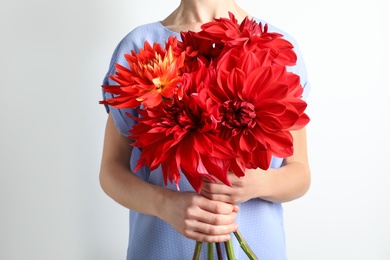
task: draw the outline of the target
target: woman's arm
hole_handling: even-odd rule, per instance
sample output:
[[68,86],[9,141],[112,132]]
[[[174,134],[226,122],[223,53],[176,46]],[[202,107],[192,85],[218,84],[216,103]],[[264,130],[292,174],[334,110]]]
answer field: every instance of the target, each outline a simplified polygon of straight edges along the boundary
[[259,169],[254,169],[246,170],[244,177],[240,178],[230,173],[229,178],[234,188],[232,188],[220,183],[215,183],[205,180],[201,193],[208,198],[235,204],[246,201],[253,198],[259,198],[273,202],[287,202],[298,198],[304,195],[308,190],[311,182],[307,151],[306,136],[306,128],[292,132],[294,140],[294,154],[284,160],[282,167],[275,169],[269,169],[266,171]]
[[105,193],[124,207],[146,214],[156,216],[164,220],[173,226],[176,231],[189,238],[197,241],[214,242],[219,242],[228,240],[231,232],[237,230],[238,226],[234,221],[239,207],[224,202],[212,201],[196,193],[183,193],[174,191],[148,183],[139,178],[129,170],[129,161],[132,149],[129,139],[119,133],[110,114],[109,114],[106,127],[100,175],[100,180],[101,186]]

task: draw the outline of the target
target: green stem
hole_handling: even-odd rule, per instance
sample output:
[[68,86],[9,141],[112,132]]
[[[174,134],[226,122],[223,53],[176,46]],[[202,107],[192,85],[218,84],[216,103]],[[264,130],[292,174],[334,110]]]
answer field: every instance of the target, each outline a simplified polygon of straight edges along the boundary
[[229,260],[235,260],[234,250],[233,247],[232,243],[232,239],[229,239],[229,240],[225,242],[225,248],[228,259]]
[[236,237],[241,247],[246,254],[249,258],[251,260],[258,260],[257,256],[256,256],[247,243],[239,231],[238,230],[234,232],[234,234]]
[[214,260],[214,243],[208,243],[208,260]]
[[202,242],[198,242],[197,240],[193,256],[193,258],[191,259],[195,260],[199,260],[201,250],[202,246]]

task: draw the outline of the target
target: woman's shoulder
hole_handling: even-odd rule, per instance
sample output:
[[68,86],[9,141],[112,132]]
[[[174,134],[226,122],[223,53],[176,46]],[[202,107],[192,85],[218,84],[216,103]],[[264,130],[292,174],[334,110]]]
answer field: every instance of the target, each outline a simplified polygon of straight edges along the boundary
[[159,42],[157,43],[163,44],[166,39],[173,33],[162,25],[160,21],[148,23],[139,25],[133,29],[120,41],[119,45],[127,49],[131,49],[143,47],[146,40],[150,43]]
[[254,18],[257,23],[261,23],[263,27],[264,26],[267,25],[268,29],[268,32],[273,32],[281,34],[283,37],[285,39],[289,41],[294,45],[297,45],[297,43],[294,37],[287,32],[281,28],[265,20],[258,18],[254,17],[256,18]]
[[161,31],[162,29],[161,23],[159,21],[155,21],[157,22],[154,22],[138,25],[134,28],[126,35],[125,35],[124,39],[136,37],[147,37],[156,33],[157,32]]

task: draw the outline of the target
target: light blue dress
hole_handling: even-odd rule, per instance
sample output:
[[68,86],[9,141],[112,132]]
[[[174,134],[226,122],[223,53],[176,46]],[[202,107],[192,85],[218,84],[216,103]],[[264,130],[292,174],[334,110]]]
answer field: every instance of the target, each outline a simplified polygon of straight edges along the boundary
[[[129,241],[127,255],[127,260],[183,260],[192,259],[195,241],[186,238],[177,232],[168,224],[156,217],[142,214],[130,210]],[[260,260],[283,260],[287,259],[282,205],[278,203],[273,203],[258,199],[253,199],[240,205],[240,211],[236,220],[239,225],[239,229],[252,249]],[[102,84],[117,84],[107,77],[115,72],[115,62],[127,67],[124,55],[132,50],[137,51],[144,46],[144,41],[157,42],[163,45],[165,40],[171,35],[176,35],[180,40],[180,34],[171,31],[158,22],[140,26],[131,31],[118,45],[113,54],[108,72]],[[286,39],[293,43],[298,57],[297,65],[288,69],[300,75],[302,85],[305,89],[303,99],[307,96],[309,85],[307,81],[306,69],[300,52],[294,39],[284,32],[268,24],[269,31],[282,33]],[[106,106],[113,118],[118,129],[123,135],[128,136],[128,131],[135,122],[125,115],[126,111],[136,116],[136,110],[118,109]],[[145,167],[134,173],[144,180],[155,185],[164,186],[160,168],[150,173]],[[243,260],[248,258],[237,243],[236,238],[232,235],[236,259]],[[140,149],[134,148],[129,167],[134,168],[140,155]],[[183,174],[179,185],[182,191],[193,191]],[[279,158],[272,158],[271,167],[276,168],[281,166],[283,160]],[[206,259],[207,247],[205,243],[202,249],[201,259]],[[103,93],[105,99],[113,96],[108,93]],[[176,186],[173,184],[166,187],[176,190]]]

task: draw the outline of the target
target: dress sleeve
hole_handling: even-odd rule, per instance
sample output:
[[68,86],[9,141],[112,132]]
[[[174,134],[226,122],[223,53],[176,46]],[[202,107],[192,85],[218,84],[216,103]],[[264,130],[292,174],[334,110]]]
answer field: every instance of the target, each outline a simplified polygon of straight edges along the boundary
[[[121,134],[125,136],[129,136],[129,131],[134,125],[136,123],[134,119],[131,118],[126,114],[129,113],[134,116],[138,116],[137,109],[120,109],[104,104],[105,108],[107,112],[111,114],[117,128]],[[117,63],[123,66],[128,68],[128,66],[124,54],[129,52],[134,49],[134,45],[126,42],[123,39],[118,45],[115,50],[112,56],[109,67],[108,71],[103,80],[103,85],[118,85],[117,83],[109,78],[110,75],[114,75],[116,70],[115,65]],[[102,95],[104,101],[115,96],[110,93],[106,92],[102,88]]]
[[307,100],[307,98],[311,88],[310,83],[308,79],[308,75],[306,65],[304,61],[302,53],[296,40],[290,36],[285,34],[285,38],[290,41],[293,45],[294,46],[294,50],[297,56],[297,62],[295,66],[288,67],[287,69],[292,72],[300,76],[300,80],[301,84],[304,89],[302,96],[302,100]]

